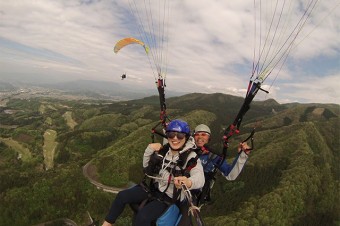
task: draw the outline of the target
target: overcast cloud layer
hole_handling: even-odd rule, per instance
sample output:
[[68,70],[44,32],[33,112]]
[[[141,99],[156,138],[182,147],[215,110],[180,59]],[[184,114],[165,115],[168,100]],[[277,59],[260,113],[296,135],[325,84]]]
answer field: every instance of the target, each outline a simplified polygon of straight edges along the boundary
[[[112,50],[118,40],[130,36],[139,38],[140,34],[137,30],[138,21],[131,17],[128,0],[79,1],[71,0],[12,0],[10,1],[0,1],[0,76],[6,74],[25,76],[35,75],[44,78],[57,75],[68,80],[82,79],[112,81],[127,84],[133,89],[143,87],[150,90],[154,87],[155,77],[143,48],[136,46],[125,48],[116,55]],[[226,1],[218,0],[172,0],[169,9],[170,14],[166,28],[167,63],[166,90],[209,93],[220,92],[244,97],[253,66],[254,38],[258,34],[254,30],[253,0]],[[310,19],[296,40],[297,45],[292,50],[290,56],[278,74],[272,73],[262,87],[269,90],[269,95],[258,94],[257,99],[273,98],[282,103],[290,102],[311,103],[340,103],[339,92],[340,76],[340,3],[336,0],[324,0],[317,3]],[[127,79],[121,80],[122,73],[127,73]],[[294,22],[294,13],[290,20]],[[276,1],[272,1],[271,9]],[[157,18],[153,18],[157,25]],[[145,1],[135,0],[140,3]]]

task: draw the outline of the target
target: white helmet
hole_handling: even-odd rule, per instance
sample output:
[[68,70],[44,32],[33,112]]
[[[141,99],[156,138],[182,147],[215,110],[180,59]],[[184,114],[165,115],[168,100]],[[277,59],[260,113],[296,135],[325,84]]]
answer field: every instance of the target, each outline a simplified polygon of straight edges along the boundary
[[203,124],[199,124],[201,125],[196,126],[194,130],[194,133],[201,132],[205,132],[209,134],[209,135],[211,134],[211,130],[210,129],[207,125]]

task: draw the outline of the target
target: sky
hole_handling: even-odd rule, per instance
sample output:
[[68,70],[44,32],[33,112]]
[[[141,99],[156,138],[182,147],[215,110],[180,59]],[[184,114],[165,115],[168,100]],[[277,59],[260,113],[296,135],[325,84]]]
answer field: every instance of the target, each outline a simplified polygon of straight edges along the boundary
[[[340,24],[340,0],[326,0],[318,1],[306,22],[299,25],[299,16],[310,0],[289,1],[282,12],[274,0],[266,1],[262,0],[261,13],[259,5],[255,5],[253,0],[228,1],[222,0],[173,0],[169,1],[155,0],[18,0],[2,1],[0,3],[0,78],[5,75],[20,78],[34,76],[42,81],[58,79],[67,81],[81,79],[114,82],[126,85],[133,90],[138,88],[153,89],[158,76],[155,67],[158,63],[166,82],[166,90],[185,92],[213,93],[218,92],[244,97],[257,58],[271,62],[265,72],[272,71],[264,81],[261,87],[270,93],[259,91],[256,100],[264,100],[273,98],[280,103],[333,103],[340,104]],[[297,25],[303,27],[294,37],[294,43],[290,45],[288,57],[264,52],[280,48],[280,43],[285,43],[289,36],[287,32]],[[117,53],[113,52],[116,42],[126,37],[134,37],[144,41],[152,53],[146,54],[143,47],[138,45],[125,46]],[[271,25],[272,12],[275,16],[274,22],[281,21],[282,27]],[[154,35],[156,41],[146,43],[148,35]],[[275,56],[284,61],[274,65]],[[128,74],[125,80],[120,79],[123,73]],[[265,47],[263,51],[259,50],[260,45]],[[264,31],[272,29],[269,35]]]

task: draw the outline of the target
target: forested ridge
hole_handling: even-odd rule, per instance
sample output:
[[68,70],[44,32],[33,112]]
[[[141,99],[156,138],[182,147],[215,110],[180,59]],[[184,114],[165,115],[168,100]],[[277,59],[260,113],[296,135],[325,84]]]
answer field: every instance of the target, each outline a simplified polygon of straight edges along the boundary
[[[141,165],[144,149],[151,140],[150,136],[151,128],[159,122],[159,101],[157,96],[137,100],[111,103],[100,101],[68,101],[40,98],[26,100],[12,99],[0,111],[0,225],[34,225],[62,218],[70,218],[79,225],[87,225],[89,220],[87,210],[95,220],[102,221],[115,195],[98,189],[83,176],[82,167],[90,161],[94,169],[93,174],[100,183],[116,187],[125,187],[132,182],[137,183],[143,178]],[[201,212],[207,225],[340,225],[339,174],[339,137],[339,105],[331,104],[279,104],[274,100],[254,102],[243,120],[240,135],[231,138],[228,154],[229,163],[236,154],[236,146],[256,125],[255,147],[244,170],[236,181],[229,182],[219,175],[213,191],[211,204],[202,207]],[[213,136],[211,143],[214,151],[222,151],[221,140],[223,129],[232,122],[242,103],[244,98],[217,93],[213,94],[195,93],[167,99],[167,111],[170,118],[181,118],[189,122],[193,129],[197,124],[205,123],[211,127]],[[46,169],[46,157],[44,157],[44,135],[49,129],[57,132],[55,153],[53,155],[53,168]],[[131,225],[131,211],[127,208],[117,225]],[[72,116],[74,126],[70,125],[65,112]],[[57,221],[48,225],[60,225],[60,221]],[[20,151],[16,145],[21,145]]]

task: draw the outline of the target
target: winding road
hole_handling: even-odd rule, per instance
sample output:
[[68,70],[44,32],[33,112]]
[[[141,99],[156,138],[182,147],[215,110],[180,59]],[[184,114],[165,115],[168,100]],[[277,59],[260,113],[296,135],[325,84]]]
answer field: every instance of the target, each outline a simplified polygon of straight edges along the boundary
[[102,184],[96,180],[96,166],[92,165],[91,164],[92,161],[90,161],[84,166],[83,167],[83,175],[94,185],[99,189],[103,190],[103,191],[117,194],[120,191],[124,189],[125,188],[120,188],[107,186]]

